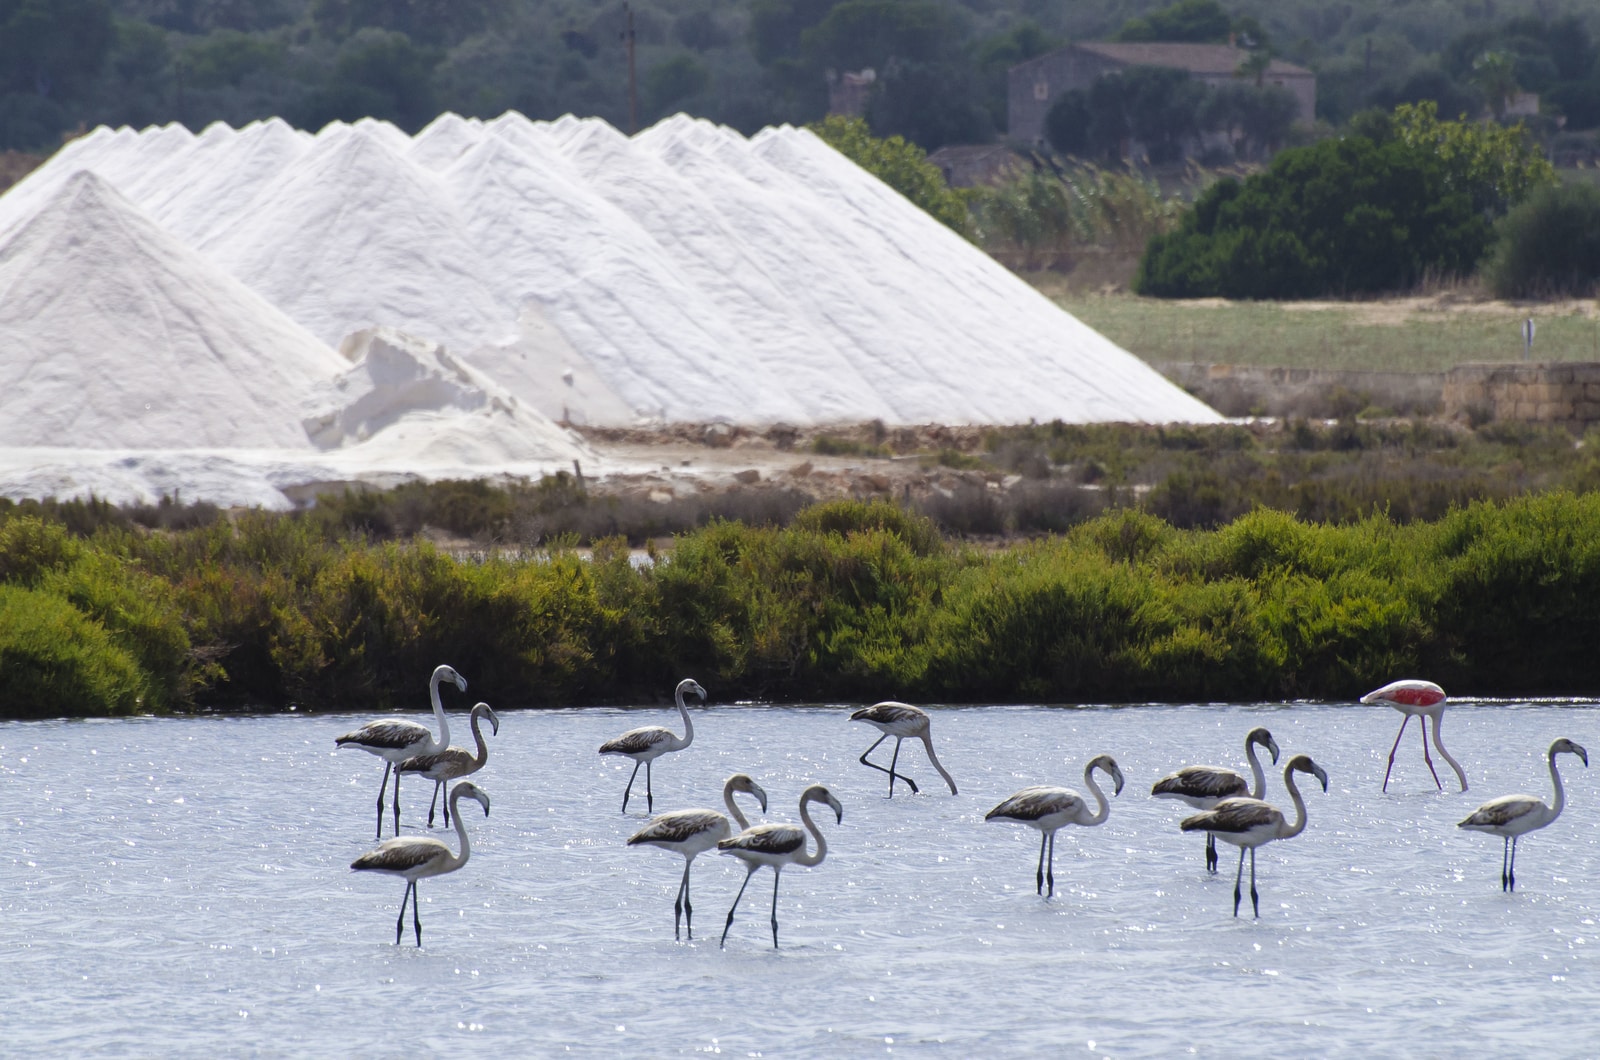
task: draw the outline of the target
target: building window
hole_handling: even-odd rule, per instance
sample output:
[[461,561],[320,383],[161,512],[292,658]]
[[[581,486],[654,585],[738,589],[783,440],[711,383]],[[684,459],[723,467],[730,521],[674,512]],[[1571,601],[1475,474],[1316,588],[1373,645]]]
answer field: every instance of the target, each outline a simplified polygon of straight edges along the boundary
[[1049,91],[1047,81],[1041,78],[1034,83],[1033,94],[1036,100],[1041,102],[1046,101],[1049,97]]

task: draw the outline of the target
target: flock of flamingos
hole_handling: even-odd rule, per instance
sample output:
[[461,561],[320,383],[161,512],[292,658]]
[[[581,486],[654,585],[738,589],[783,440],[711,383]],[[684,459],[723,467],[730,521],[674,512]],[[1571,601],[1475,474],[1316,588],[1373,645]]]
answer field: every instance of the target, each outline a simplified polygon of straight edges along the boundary
[[[418,880],[457,871],[469,861],[470,845],[459,803],[472,798],[489,814],[490,797],[465,777],[485,767],[489,753],[480,725],[486,718],[497,735],[499,718],[486,702],[476,704],[469,715],[475,751],[449,745],[449,727],[439,688],[447,680],[465,692],[468,683],[450,666],[438,666],[431,677],[430,694],[439,736],[414,720],[376,720],[336,739],[336,745],[367,750],[387,763],[377,802],[377,833],[381,840],[389,776],[394,772],[393,837],[352,862],[351,869],[400,877],[407,882],[396,924],[396,945],[403,939],[406,906],[411,905],[416,944],[422,946],[416,889]],[[826,805],[842,823],[843,807],[823,785],[812,785],[800,796],[799,813],[803,826],[773,823],[751,826],[733,797],[740,792],[755,798],[765,813],[768,796],[752,778],[742,772],[727,778],[722,794],[728,815],[712,809],[686,809],[655,816],[626,842],[669,850],[684,857],[684,869],[674,906],[676,938],[685,925],[692,940],[691,867],[696,856],[713,849],[744,861],[747,875],[726,917],[721,942],[723,946],[750,878],[764,865],[773,868],[772,936],[778,946],[777,893],[782,870],[786,865],[817,866],[825,859],[828,843],[808,811],[812,804]],[[1206,869],[1217,872],[1217,838],[1240,849],[1232,912],[1239,914],[1245,853],[1250,853],[1252,907],[1259,918],[1255,850],[1268,842],[1296,837],[1307,827],[1307,808],[1294,777],[1306,773],[1328,788],[1328,774],[1307,755],[1294,755],[1285,766],[1284,783],[1295,810],[1293,822],[1264,798],[1265,776],[1256,749],[1264,746],[1276,765],[1280,750],[1268,729],[1257,727],[1245,736],[1245,752],[1252,780],[1228,768],[1190,765],[1158,780],[1152,788],[1153,797],[1177,799],[1200,811],[1180,821],[1182,832],[1206,832]],[[1086,765],[1083,778],[1095,808],[1079,792],[1055,786],[1031,786],[1018,791],[986,814],[986,820],[1011,820],[1039,830],[1041,837],[1036,882],[1039,895],[1053,897],[1054,834],[1066,825],[1095,826],[1109,818],[1109,801],[1094,777],[1097,770],[1107,774],[1117,796],[1125,785],[1121,770],[1111,755],[1098,755]],[[1570,752],[1589,765],[1585,748],[1565,738],[1552,742],[1547,754],[1554,791],[1553,804],[1527,794],[1506,795],[1483,804],[1457,826],[1503,837],[1502,891],[1513,891],[1516,839],[1556,820],[1566,799],[1555,756]],[[850,715],[883,733],[859,758],[864,765],[888,774],[888,798],[899,781],[917,793],[916,781],[897,771],[901,743],[909,737],[922,741],[929,761],[956,795],[957,784],[933,752],[929,714],[913,705],[889,701],[856,710]],[[686,730],[681,737],[659,725],[633,729],[599,747],[601,755],[622,755],[636,762],[621,804],[625,814],[640,765],[645,768],[647,809],[653,814],[652,761],[689,746],[695,735],[685,696],[707,697],[699,683],[687,678],[676,687],[675,700]],[[1464,769],[1444,748],[1439,731],[1447,694],[1433,682],[1410,679],[1393,682],[1362,697],[1361,703],[1386,703],[1405,715],[1389,756],[1385,791],[1398,746],[1411,717],[1419,717],[1425,762],[1443,790],[1427,748],[1427,722],[1434,721],[1433,745],[1458,776],[1463,792],[1468,786]],[[442,789],[460,779],[444,798],[444,826],[454,821],[460,854],[435,837],[399,835],[399,777],[410,773],[436,782],[427,825],[432,828]],[[896,740],[888,767],[867,759],[890,736]],[[807,851],[806,832],[815,840],[815,851]]]

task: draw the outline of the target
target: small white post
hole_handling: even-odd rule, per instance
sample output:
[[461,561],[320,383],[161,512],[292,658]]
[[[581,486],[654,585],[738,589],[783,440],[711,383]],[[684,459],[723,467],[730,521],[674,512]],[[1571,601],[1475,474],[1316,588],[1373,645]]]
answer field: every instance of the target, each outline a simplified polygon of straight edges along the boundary
[[1527,317],[1523,323],[1521,329],[1525,344],[1525,353],[1524,357],[1525,361],[1531,360],[1531,350],[1536,330],[1535,320],[1531,317]]

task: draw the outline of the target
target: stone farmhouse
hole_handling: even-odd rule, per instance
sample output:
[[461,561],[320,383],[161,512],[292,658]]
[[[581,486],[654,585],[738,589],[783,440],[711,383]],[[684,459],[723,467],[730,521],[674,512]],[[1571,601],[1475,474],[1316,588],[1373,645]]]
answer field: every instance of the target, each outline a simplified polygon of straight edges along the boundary
[[[1074,89],[1086,90],[1101,76],[1136,66],[1158,66],[1184,70],[1192,77],[1213,87],[1240,80],[1239,68],[1251,53],[1231,44],[1087,42],[1068,46],[1014,66],[1009,71],[1008,119],[1010,140],[1031,146],[1042,146],[1045,141],[1045,116],[1059,96]],[[1309,125],[1314,121],[1317,82],[1312,70],[1274,59],[1263,75],[1262,84],[1280,86],[1293,94],[1300,105],[1297,121]]]

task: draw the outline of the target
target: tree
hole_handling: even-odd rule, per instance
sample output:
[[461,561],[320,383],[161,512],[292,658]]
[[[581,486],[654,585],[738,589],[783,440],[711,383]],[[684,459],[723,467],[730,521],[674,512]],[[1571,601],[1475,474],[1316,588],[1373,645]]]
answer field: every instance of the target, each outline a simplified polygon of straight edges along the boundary
[[1496,248],[1484,271],[1493,293],[1504,298],[1553,297],[1590,297],[1600,279],[1600,189],[1586,182],[1544,186],[1499,222]]
[[952,9],[932,0],[846,0],[831,9],[821,22],[802,33],[802,51],[815,69],[856,70],[869,67],[881,70],[891,61],[905,63],[933,63],[948,59],[959,51],[964,40],[964,27]]
[[966,204],[962,195],[946,185],[938,168],[928,162],[925,151],[896,135],[881,139],[873,137],[866,120],[835,115],[808,126],[811,131],[859,166],[893,188],[911,202],[963,236],[970,236],[970,226]]
[[311,17],[320,31],[331,36],[343,37],[363,28],[375,28],[402,33],[414,39],[445,43],[456,43],[468,36],[483,31],[506,13],[509,7],[508,0],[312,0]]
[[114,42],[114,26],[108,0],[0,0],[0,90],[35,93],[40,96],[60,98],[78,93],[101,71]]
[[1129,20],[1112,39],[1119,41],[1197,42],[1202,43],[1226,41],[1233,26],[1232,19],[1216,0],[1180,0],[1168,7],[1154,12],[1144,17]]
[[296,124],[312,129],[333,120],[351,121],[370,116],[392,122],[413,133],[436,116],[433,76],[442,54],[416,45],[404,33],[365,29],[352,36],[341,48],[331,81],[302,100],[295,112]]
[[711,76],[706,67],[692,56],[680,53],[653,66],[646,75],[644,83],[645,95],[649,110],[659,117],[664,115],[682,102],[705,91],[711,82]]
[[1519,90],[1516,79],[1516,63],[1510,55],[1497,51],[1486,51],[1474,59],[1469,77],[1472,84],[1481,91],[1497,121],[1502,120],[1508,104],[1517,94]]
[[1278,86],[1255,87],[1245,83],[1232,83],[1219,86],[1208,93],[1199,110],[1199,123],[1204,129],[1226,133],[1236,157],[1263,156],[1280,146],[1289,133],[1299,113],[1298,101],[1291,92]]
[[1408,146],[1436,154],[1445,169],[1449,186],[1468,195],[1475,209],[1491,217],[1503,215],[1538,187],[1556,182],[1555,170],[1540,152],[1536,143],[1521,125],[1509,127],[1466,121],[1439,121],[1437,108],[1431,101],[1413,105],[1404,104],[1396,108],[1391,119],[1389,135]]
[[1139,293],[1164,297],[1226,296],[1248,298],[1289,298],[1393,291],[1411,286],[1428,273],[1464,274],[1473,268],[1488,244],[1491,227],[1464,190],[1450,186],[1449,171],[1437,150],[1395,139],[1382,144],[1353,136],[1280,152],[1267,171],[1241,182],[1225,179],[1206,191],[1176,232],[1152,239],[1139,265],[1134,287]]

